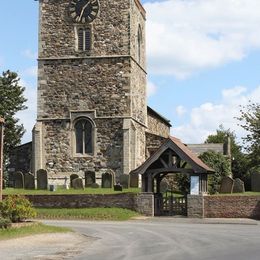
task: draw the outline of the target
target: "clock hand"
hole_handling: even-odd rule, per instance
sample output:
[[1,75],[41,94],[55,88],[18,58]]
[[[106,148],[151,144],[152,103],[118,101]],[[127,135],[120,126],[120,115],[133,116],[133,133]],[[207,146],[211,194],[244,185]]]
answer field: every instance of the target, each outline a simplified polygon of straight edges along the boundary
[[81,19],[85,10],[89,4],[91,2],[88,2],[82,9],[79,19],[80,22],[81,20]]

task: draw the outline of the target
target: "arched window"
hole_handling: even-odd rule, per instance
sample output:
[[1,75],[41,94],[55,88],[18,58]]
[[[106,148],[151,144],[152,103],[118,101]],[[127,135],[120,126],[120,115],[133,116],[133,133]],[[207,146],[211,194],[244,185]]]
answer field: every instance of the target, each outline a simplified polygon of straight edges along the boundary
[[93,126],[90,120],[84,118],[82,119],[81,119],[76,122],[74,127],[75,131],[76,145],[76,153],[79,154],[92,154],[93,152]]
[[138,44],[138,61],[140,64],[141,58],[141,51],[142,37],[142,32],[140,24],[138,27],[138,34],[137,38]]

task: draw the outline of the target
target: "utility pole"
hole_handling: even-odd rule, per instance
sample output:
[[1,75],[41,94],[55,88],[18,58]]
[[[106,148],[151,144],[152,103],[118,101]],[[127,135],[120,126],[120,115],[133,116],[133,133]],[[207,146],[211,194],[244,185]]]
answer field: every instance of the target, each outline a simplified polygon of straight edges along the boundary
[[0,201],[2,201],[2,197],[3,181],[3,148],[4,132],[4,119],[0,118]]

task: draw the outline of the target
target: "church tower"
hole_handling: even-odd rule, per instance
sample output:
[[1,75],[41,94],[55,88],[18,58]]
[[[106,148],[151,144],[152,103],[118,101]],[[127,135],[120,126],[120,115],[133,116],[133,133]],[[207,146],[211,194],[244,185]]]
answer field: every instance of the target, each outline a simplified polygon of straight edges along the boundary
[[47,169],[50,179],[61,180],[75,173],[83,177],[86,171],[94,171],[97,177],[111,169],[117,177],[122,174],[127,174],[141,164],[145,159],[145,131],[147,127],[146,82],[145,37],[145,12],[139,0],[39,0],[39,42],[37,122],[34,129],[33,145],[34,155],[34,171],[41,169]]

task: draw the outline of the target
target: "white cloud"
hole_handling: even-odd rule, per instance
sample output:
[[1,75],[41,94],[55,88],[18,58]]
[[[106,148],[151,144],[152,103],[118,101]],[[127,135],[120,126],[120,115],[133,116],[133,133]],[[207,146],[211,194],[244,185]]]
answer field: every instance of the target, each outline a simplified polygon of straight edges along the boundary
[[29,49],[25,49],[27,50],[22,51],[22,56],[24,56],[26,58],[35,60],[36,58],[37,60],[37,52],[33,52],[33,51]]
[[24,136],[23,135],[22,143],[24,143],[28,142],[32,140],[32,129],[36,121],[36,112],[37,100],[36,95],[37,97],[37,92],[36,88],[33,87],[23,80],[22,81],[21,79],[20,84],[25,87],[25,91],[24,95],[27,99],[26,106],[28,107],[26,110],[18,112],[16,116],[21,120],[18,122],[23,124],[26,130],[26,132]]
[[166,0],[168,1],[148,3],[143,5],[147,11],[147,47],[149,70],[151,73],[164,75],[168,74],[173,75],[179,78],[185,78],[195,72],[219,66],[229,62],[241,60],[251,51],[255,49],[260,49],[260,0]]
[[235,132],[239,140],[243,136],[245,136],[245,132],[238,124],[238,120],[234,117],[238,117],[240,114],[240,110],[241,106],[247,106],[249,99],[253,102],[259,102],[260,98],[260,85],[256,89],[249,93],[245,87],[235,87],[230,89],[226,89],[222,91],[222,101],[218,104],[210,103],[205,103],[197,107],[191,108],[189,122],[186,124],[178,126],[172,128],[172,132],[171,134],[180,138],[187,143],[199,143],[204,142],[208,135],[214,133],[221,123],[226,129],[230,129]]
[[182,116],[187,112],[186,108],[184,106],[180,105],[176,107],[176,111],[177,115],[181,117]]
[[155,94],[157,90],[157,88],[155,84],[153,82],[149,81],[148,80],[147,87],[147,96],[149,97]]

